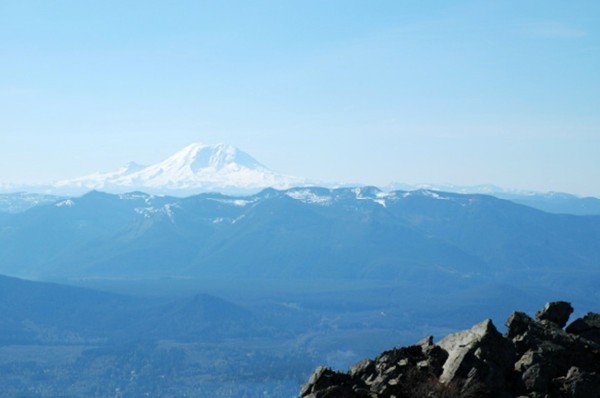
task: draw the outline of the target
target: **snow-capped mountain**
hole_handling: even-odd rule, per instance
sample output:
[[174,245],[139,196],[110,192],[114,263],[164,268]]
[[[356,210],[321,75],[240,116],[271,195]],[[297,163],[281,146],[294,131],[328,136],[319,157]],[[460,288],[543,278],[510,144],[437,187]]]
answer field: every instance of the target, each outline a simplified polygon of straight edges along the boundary
[[248,193],[269,187],[282,189],[306,184],[305,179],[282,175],[269,169],[248,154],[232,146],[223,144],[211,145],[195,143],[188,146],[161,162],[146,167],[132,162],[112,172],[98,173],[69,180],[63,180],[54,184],[55,188],[62,190],[88,190],[93,189],[115,191],[143,190],[148,192],[189,194],[198,192],[215,191],[230,193]]

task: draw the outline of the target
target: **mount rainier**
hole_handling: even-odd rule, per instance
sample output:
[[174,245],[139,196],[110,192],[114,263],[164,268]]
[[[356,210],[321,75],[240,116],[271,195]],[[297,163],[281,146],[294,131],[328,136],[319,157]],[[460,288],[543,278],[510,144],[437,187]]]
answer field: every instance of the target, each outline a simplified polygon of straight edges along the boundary
[[[141,191],[151,194],[179,196],[187,196],[208,192],[217,192],[230,195],[249,195],[257,193],[265,188],[288,189],[295,187],[320,186],[329,188],[361,186],[365,183],[350,183],[317,181],[280,174],[268,168],[247,153],[233,146],[224,144],[210,145],[195,143],[189,145],[162,161],[151,165],[142,165],[132,161],[113,171],[95,173],[72,179],[65,179],[50,183],[31,185],[0,183],[0,212],[12,212],[32,207],[36,204],[56,200],[61,196],[79,196],[93,190],[119,194],[135,191]],[[600,215],[600,199],[557,192],[547,193],[506,189],[491,185],[479,185],[475,186],[418,184],[414,185],[393,183],[383,187],[384,191],[404,190],[409,191],[422,189],[436,191],[463,193],[483,193],[553,213],[564,213],[582,215]]]
[[215,191],[227,193],[252,193],[267,187],[283,189],[307,184],[306,180],[296,177],[286,176],[270,170],[244,151],[232,146],[223,144],[209,145],[195,143],[188,146],[161,162],[147,166],[131,162],[112,172],[97,173],[73,179],[57,181],[52,188],[58,192],[75,193],[85,192],[94,189],[115,192],[138,190],[154,193],[163,193],[187,195],[200,192]]

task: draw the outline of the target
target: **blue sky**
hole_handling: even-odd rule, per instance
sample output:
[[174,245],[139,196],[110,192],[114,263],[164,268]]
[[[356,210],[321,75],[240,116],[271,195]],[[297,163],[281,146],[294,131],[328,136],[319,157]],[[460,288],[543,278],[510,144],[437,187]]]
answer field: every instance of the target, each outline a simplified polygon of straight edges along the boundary
[[390,182],[475,184],[490,183],[509,188],[563,191],[600,197],[600,3],[596,1],[211,1],[0,1],[0,182],[31,183],[111,170],[131,160],[143,163],[157,162],[191,142],[228,143],[245,150],[267,166],[282,173],[317,179],[385,185]]

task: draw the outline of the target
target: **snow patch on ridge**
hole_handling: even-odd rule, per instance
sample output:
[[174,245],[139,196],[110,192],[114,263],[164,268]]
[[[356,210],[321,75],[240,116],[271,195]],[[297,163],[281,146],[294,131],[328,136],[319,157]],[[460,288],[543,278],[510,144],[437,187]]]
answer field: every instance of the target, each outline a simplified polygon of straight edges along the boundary
[[390,197],[393,194],[380,191],[376,188],[372,187],[359,187],[352,189],[353,194],[354,192],[356,200],[369,200],[384,207],[388,207],[387,206],[386,198]]
[[173,224],[175,221],[174,213],[173,209],[181,207],[177,204],[173,203],[171,204],[167,204],[159,208],[151,206],[147,207],[140,207],[133,209],[136,213],[141,215],[145,218],[151,218],[157,215],[166,215]]
[[293,199],[301,201],[305,203],[325,205],[330,204],[332,200],[332,196],[327,196],[319,195],[309,189],[303,190],[293,190],[285,192],[287,196]]
[[73,200],[69,199],[58,202],[58,203],[55,204],[56,207],[72,207],[76,204],[75,203]]
[[374,202],[381,205],[381,206],[386,207],[387,207],[387,205],[385,201],[386,200],[380,199],[374,199],[373,202]]
[[142,199],[147,203],[148,203],[156,196],[143,193],[139,192],[133,192],[129,193],[123,194],[118,195],[119,199],[124,200],[135,200]]
[[450,198],[445,196],[443,196],[436,192],[428,190],[424,190],[422,191],[423,195],[436,199],[441,200],[450,200]]
[[252,204],[256,202],[256,200],[242,199],[224,199],[208,198],[208,200],[216,201],[217,202],[235,206],[240,207],[244,207],[248,205],[248,204]]

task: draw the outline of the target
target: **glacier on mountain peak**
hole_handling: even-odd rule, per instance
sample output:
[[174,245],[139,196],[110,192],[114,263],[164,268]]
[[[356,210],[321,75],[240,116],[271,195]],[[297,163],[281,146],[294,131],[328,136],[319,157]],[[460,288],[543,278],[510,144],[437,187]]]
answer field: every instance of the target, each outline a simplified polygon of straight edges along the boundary
[[73,179],[55,182],[54,187],[60,191],[79,191],[93,189],[100,189],[113,192],[125,192],[135,190],[141,190],[152,193],[187,194],[218,191],[226,193],[251,193],[269,187],[284,189],[294,186],[306,185],[306,181],[302,178],[286,176],[270,170],[247,153],[233,146],[224,144],[209,145],[201,143],[193,143],[160,162],[147,166],[131,162],[112,172],[97,173]]

